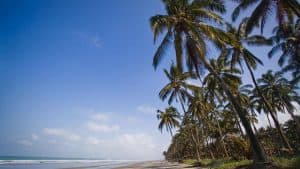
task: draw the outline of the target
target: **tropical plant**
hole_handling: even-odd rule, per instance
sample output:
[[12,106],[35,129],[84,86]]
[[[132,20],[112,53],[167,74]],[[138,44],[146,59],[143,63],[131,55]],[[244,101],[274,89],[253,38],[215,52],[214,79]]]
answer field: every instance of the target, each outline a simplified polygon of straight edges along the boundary
[[273,111],[269,112],[279,133],[287,148],[291,151],[292,151],[292,149],[287,139],[277,118],[277,114],[275,114],[276,110],[280,110],[280,102],[278,102],[278,98],[279,100],[281,96],[278,95],[284,84],[286,84],[287,79],[283,78],[279,73],[272,74],[274,73],[272,71],[268,71],[265,75],[264,73],[260,79],[258,79],[260,91],[261,91],[264,97],[267,101],[267,103],[271,103],[272,106],[273,104],[272,110]]
[[169,107],[164,110],[166,111],[157,110],[157,119],[160,120],[158,127],[161,132],[165,126],[166,131],[169,132],[173,137],[172,129],[175,128],[179,127],[180,123],[180,116],[176,108],[172,107]]
[[214,26],[207,24],[207,21],[219,24],[223,22],[222,18],[215,12],[225,12],[225,7],[222,0],[204,0],[200,1],[196,0],[191,1],[187,0],[163,0],[167,14],[165,15],[158,15],[151,17],[150,22],[154,36],[154,42],[160,34],[166,33],[154,56],[153,63],[154,67],[158,67],[157,66],[165,52],[166,48],[173,42],[176,55],[176,63],[179,69],[183,69],[183,51],[185,51],[185,57],[187,68],[190,70],[195,69],[199,77],[199,66],[203,65],[209,72],[213,74],[224,91],[228,99],[233,106],[241,121],[251,142],[252,147],[255,153],[256,160],[263,163],[267,160],[263,150],[258,141],[251,127],[250,123],[246,117],[247,113],[239,101],[230,90],[228,86],[212,67],[206,59],[207,51],[207,40],[213,43],[217,48],[222,49],[226,48],[227,44],[236,48],[240,46],[232,34],[226,32]]
[[276,44],[271,50],[269,53],[270,58],[280,51],[281,51],[281,53],[278,60],[278,64],[282,67],[283,67],[283,72],[291,71],[293,75],[294,79],[294,83],[297,83],[300,79],[300,19],[298,19],[293,25],[291,24],[286,24],[285,29],[283,29],[279,27],[275,28],[276,34],[271,38]]
[[191,97],[190,92],[189,94],[188,90],[192,90],[196,88],[194,85],[187,83],[187,80],[196,78],[196,75],[192,72],[183,72],[177,67],[173,64],[172,64],[170,68],[169,72],[165,69],[164,68],[164,72],[169,81],[169,83],[163,87],[159,93],[159,97],[163,100],[165,100],[168,96],[168,103],[169,105],[173,102],[174,98],[177,102],[179,100],[180,103],[185,114],[186,111],[184,105],[187,99]]
[[234,10],[232,14],[232,20],[235,21],[240,14],[240,12],[245,10],[255,5],[256,5],[255,8],[249,18],[249,20],[246,26],[246,34],[248,34],[252,31],[254,27],[259,26],[260,26],[261,30],[262,33],[264,28],[264,27],[271,13],[275,13],[278,26],[283,26],[286,24],[284,23],[289,23],[293,21],[295,16],[300,17],[300,5],[298,1],[296,0],[233,0],[239,3],[237,7]]
[[290,84],[290,83],[287,79],[283,77],[281,73],[277,72],[278,73],[273,73],[272,71],[268,71],[267,73],[262,75],[262,78],[258,80],[261,83],[260,88],[262,88],[263,93],[269,98],[272,103],[272,104],[276,110],[283,113],[287,111],[295,121],[298,128],[299,136],[300,134],[300,123],[294,114],[295,106],[295,104],[300,104],[300,98],[298,95],[297,91],[298,87]]

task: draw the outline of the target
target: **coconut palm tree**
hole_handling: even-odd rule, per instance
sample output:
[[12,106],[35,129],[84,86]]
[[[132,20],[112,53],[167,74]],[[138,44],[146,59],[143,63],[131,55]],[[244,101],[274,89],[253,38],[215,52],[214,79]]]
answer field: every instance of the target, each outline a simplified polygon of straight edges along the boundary
[[[230,88],[230,90],[235,94],[238,89],[238,88],[241,83],[241,78],[237,75],[241,74],[240,70],[234,67],[231,68],[229,65],[229,62],[225,60],[225,57],[218,57],[220,58],[210,60],[210,64],[211,66],[218,75]],[[213,99],[217,98],[217,99],[221,105],[222,103],[222,98],[220,97],[224,97],[224,91],[218,80],[215,78],[214,74],[210,72],[204,77],[203,81],[203,85],[205,85],[207,90],[206,95],[207,98],[210,98],[210,101],[213,102]]]
[[237,7],[234,10],[232,14],[232,20],[235,21],[239,15],[241,10],[242,11],[243,11],[255,5],[256,5],[255,8],[250,16],[245,31],[246,29],[246,34],[248,34],[252,31],[255,26],[260,26],[261,30],[262,33],[266,22],[270,16],[271,13],[274,13],[276,15],[276,19],[279,27],[284,25],[284,23],[289,23],[293,20],[294,16],[300,17],[300,5],[298,1],[296,0],[233,0],[239,3]]
[[164,72],[169,81],[169,83],[164,86],[159,93],[159,97],[164,101],[167,97],[169,106],[173,101],[175,99],[176,101],[180,100],[179,101],[182,107],[184,114],[186,111],[184,105],[187,99],[191,96],[188,90],[191,90],[197,87],[193,85],[186,82],[190,79],[195,79],[196,77],[195,73],[191,72],[182,72],[179,68],[174,66],[174,64],[172,64],[170,68],[169,72],[165,69],[164,68]]
[[255,136],[250,123],[246,117],[247,113],[239,101],[230,90],[228,85],[223,81],[210,65],[206,57],[207,53],[207,40],[211,41],[218,49],[224,49],[228,45],[236,47],[240,46],[232,34],[226,32],[214,26],[207,24],[207,21],[213,22],[218,24],[223,23],[222,18],[216,12],[225,13],[225,7],[222,0],[213,0],[215,1],[207,0],[195,0],[191,1],[187,0],[163,0],[166,10],[166,15],[156,15],[150,18],[151,27],[154,34],[154,42],[159,35],[165,34],[154,56],[153,63],[155,69],[161,60],[168,46],[173,42],[176,55],[176,63],[179,69],[183,69],[183,51],[185,51],[185,59],[187,67],[190,70],[195,69],[199,77],[199,66],[203,65],[207,70],[213,74],[226,94],[227,97],[233,106],[242,122],[251,142],[256,157],[256,161],[263,163],[267,161],[264,151]]
[[[273,111],[269,112],[279,133],[286,147],[291,151],[292,151],[292,149],[287,139],[277,118],[276,109],[278,110],[278,106],[277,105],[279,104],[275,99],[278,95],[280,91],[279,86],[287,79],[281,78],[281,77],[280,73],[275,73],[274,75],[272,71],[268,71],[265,75],[264,73],[260,79],[258,79],[259,84],[258,88],[259,87],[264,97],[267,101],[267,102],[272,104],[273,105],[272,110]],[[262,104],[265,106],[267,105]]]
[[[270,50],[269,54],[270,59],[272,57],[280,51],[281,51],[281,53],[278,60],[278,64],[282,67],[284,64],[283,71],[284,72],[290,71],[293,73],[294,81],[295,83],[300,80],[300,19],[298,19],[293,25],[291,24],[286,24],[286,29],[284,29],[284,30],[279,27],[275,28],[276,34],[270,39],[274,39],[272,40],[277,44]],[[287,63],[285,66],[286,61]]]
[[172,129],[180,126],[180,116],[176,108],[172,107],[169,107],[164,110],[166,111],[157,110],[157,119],[160,120],[158,127],[158,128],[162,133],[164,126],[166,130],[168,132],[173,136]]
[[[198,88],[198,90],[194,91],[194,97],[191,98],[189,107],[189,111],[194,118],[207,127],[209,131],[213,131],[214,130],[219,132],[217,133],[220,138],[223,149],[226,157],[229,157],[225,144],[222,138],[223,134],[220,126],[218,117],[217,115],[218,113],[213,102],[211,103],[205,98],[204,93],[205,88]],[[217,126],[214,125],[216,122]]]
[[290,83],[287,79],[283,77],[281,73],[274,73],[271,71],[269,71],[265,74],[264,74],[260,80],[262,91],[268,96],[272,102],[272,104],[277,111],[283,112],[283,113],[287,111],[291,116],[296,123],[296,124],[298,128],[299,135],[300,133],[300,123],[294,114],[295,107],[294,103],[299,105],[300,101],[300,97],[298,95],[297,91],[298,87],[290,84]]

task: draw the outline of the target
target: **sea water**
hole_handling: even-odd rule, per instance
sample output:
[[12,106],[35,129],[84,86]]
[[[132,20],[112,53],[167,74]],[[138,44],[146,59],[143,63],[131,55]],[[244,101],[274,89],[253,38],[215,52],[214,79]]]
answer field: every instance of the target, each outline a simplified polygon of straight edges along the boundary
[[0,169],[110,169],[114,168],[128,165],[136,162],[137,161],[121,160],[107,160],[87,159],[61,158],[39,157],[15,157],[9,156],[11,157],[0,157]]

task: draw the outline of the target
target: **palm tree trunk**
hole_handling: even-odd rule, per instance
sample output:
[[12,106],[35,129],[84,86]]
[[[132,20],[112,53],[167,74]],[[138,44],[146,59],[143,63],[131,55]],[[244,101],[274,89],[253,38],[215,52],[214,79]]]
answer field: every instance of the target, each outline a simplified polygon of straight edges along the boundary
[[258,131],[256,127],[254,122],[252,122],[253,129],[254,129],[256,135],[258,132]]
[[209,146],[208,138],[204,139],[206,140],[206,144],[211,157],[211,159],[215,160],[213,159],[215,159],[214,155]]
[[283,132],[281,127],[276,117],[275,118],[275,114],[273,110],[272,112],[273,108],[272,110],[271,106],[262,93],[257,83],[253,72],[248,62],[246,60],[245,62],[247,67],[250,73],[251,77],[256,89],[257,89],[258,94],[261,98],[268,111],[273,119],[276,127],[281,137],[281,138],[291,153],[292,151],[292,149],[286,137]]
[[[255,132],[256,135],[258,132],[258,131],[255,125],[254,121],[251,121],[253,128]],[[251,110],[252,116],[256,115],[255,114],[254,110],[252,108]]]
[[266,117],[267,117],[270,128],[272,128],[271,121],[270,122],[269,114],[267,112]]
[[224,90],[230,102],[236,111],[235,111],[238,115],[243,125],[250,140],[254,154],[255,154],[255,163],[263,168],[265,168],[265,165],[263,165],[267,162],[267,158],[263,148],[261,146],[251,127],[251,125],[247,118],[246,117],[247,113],[242,107],[238,100],[239,99],[236,99],[229,89],[229,88],[226,84],[219,76],[214,70],[205,58],[201,58],[202,61],[205,66],[218,80],[221,86]]
[[276,129],[277,127],[278,132],[280,135],[280,136],[284,143],[287,148],[288,148],[290,152],[290,154],[293,150],[290,145],[288,141],[288,140],[284,134],[284,133],[281,126],[280,127],[280,123],[279,123],[277,118],[276,117],[272,112],[271,114],[270,114],[274,122]]
[[192,138],[193,141],[196,147],[196,149],[197,161],[200,162],[201,161],[200,154],[198,147],[198,142],[195,137],[193,133],[195,133],[191,130],[190,130]]
[[222,137],[223,135],[219,122],[217,118],[216,117],[215,112],[214,111],[214,115],[217,122],[218,130],[219,134],[221,138],[221,141],[223,149],[227,158],[229,158],[229,155],[224,141]]
[[245,136],[244,135],[242,128],[238,119],[237,115],[235,113],[234,117],[239,129],[241,136]]

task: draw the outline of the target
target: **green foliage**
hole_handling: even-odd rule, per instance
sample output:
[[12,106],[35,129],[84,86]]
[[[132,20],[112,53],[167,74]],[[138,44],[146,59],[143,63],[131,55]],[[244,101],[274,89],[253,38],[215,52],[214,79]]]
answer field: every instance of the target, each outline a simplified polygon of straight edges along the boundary
[[271,157],[270,160],[272,161],[273,165],[278,166],[276,167],[284,168],[293,169],[294,167],[297,168],[300,166],[299,164],[300,160],[300,156],[295,156],[297,157],[290,157],[292,158],[284,157]]
[[216,169],[234,169],[238,167],[245,166],[252,164],[252,160],[244,160],[240,161],[232,161],[226,162],[221,165],[217,167],[214,168]]
[[[175,63],[171,65],[169,71],[164,69],[165,74],[169,81],[158,94],[163,101],[167,99],[169,106],[178,101],[184,112],[179,113],[175,107],[169,107],[165,111],[158,111],[159,127],[161,131],[165,126],[167,131],[172,134],[172,128],[178,128],[177,133],[173,136],[171,144],[164,153],[167,160],[178,161],[183,161],[190,164],[199,164],[209,166],[225,168],[233,168],[251,163],[248,159],[254,159],[260,162],[267,162],[265,154],[269,156],[285,156],[300,153],[300,118],[294,115],[295,104],[300,105],[299,88],[297,84],[300,78],[300,56],[300,42],[299,38],[300,22],[300,6],[298,1],[292,0],[233,0],[238,4],[232,14],[232,19],[236,20],[240,13],[249,8],[253,8],[249,18],[244,18],[237,28],[223,20],[222,15],[227,11],[223,0],[162,0],[166,13],[153,16],[149,19],[154,36],[154,42],[162,35],[161,41],[153,57],[153,65],[155,69],[166,54],[167,49],[172,45],[175,52]],[[281,71],[276,72],[272,70],[265,73],[259,78],[254,75],[257,65],[263,65],[261,56],[255,56],[248,46],[258,46],[269,45],[274,48],[269,52],[272,57],[276,52],[281,51],[279,63],[283,67]],[[271,38],[250,34],[255,27],[260,27],[262,32],[267,19],[272,14],[276,14],[277,23]],[[273,119],[276,128],[256,128],[257,116],[262,113]],[[275,165],[289,166],[295,161],[283,158],[271,158]],[[293,119],[282,125],[277,117],[277,112],[288,113]],[[248,70],[254,85],[243,85],[242,76],[247,76],[244,71],[245,66]],[[192,85],[188,82],[197,78],[201,81],[201,85]],[[213,48],[219,49],[212,56],[208,49],[212,44]],[[293,77],[285,74],[292,71]],[[228,160],[200,160],[203,159],[217,159]],[[197,159],[196,161],[186,159]]]

